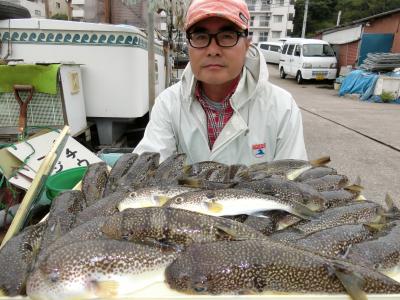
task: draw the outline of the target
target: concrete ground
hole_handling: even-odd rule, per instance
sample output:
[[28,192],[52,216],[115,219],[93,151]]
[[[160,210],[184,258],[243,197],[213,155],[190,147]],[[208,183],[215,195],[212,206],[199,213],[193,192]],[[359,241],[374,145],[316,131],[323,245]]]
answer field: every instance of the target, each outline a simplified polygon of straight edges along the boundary
[[337,97],[337,91],[327,88],[330,83],[322,82],[307,82],[299,86],[293,78],[280,79],[277,65],[268,64],[271,82],[291,92],[302,111],[306,146],[310,160],[326,155],[331,157],[330,167],[337,169],[338,173],[346,175],[354,182],[359,175],[361,183],[365,187],[363,194],[366,198],[382,203],[387,192],[392,197],[396,204],[400,204],[400,105],[364,102],[353,97]]

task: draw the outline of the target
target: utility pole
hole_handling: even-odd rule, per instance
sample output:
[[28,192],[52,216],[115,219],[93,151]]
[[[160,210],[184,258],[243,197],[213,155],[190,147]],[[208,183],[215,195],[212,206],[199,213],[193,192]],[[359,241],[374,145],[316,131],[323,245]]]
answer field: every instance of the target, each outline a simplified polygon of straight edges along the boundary
[[304,38],[305,38],[306,28],[307,19],[308,11],[309,0],[305,0],[305,7],[303,21],[302,29],[302,33],[301,37]]
[[48,0],[44,0],[45,8],[45,16],[47,19],[50,18],[49,4]]
[[149,113],[154,105],[155,97],[155,57],[154,34],[154,13],[151,7],[151,1],[148,1],[147,9],[148,11],[148,24],[147,28],[148,44],[148,83],[149,105]]
[[72,19],[72,0],[66,0],[67,6],[67,11],[68,21],[71,21]]
[[105,0],[104,3],[104,22],[110,24],[112,23],[111,12],[111,0]]
[[341,9],[338,13],[337,21],[336,26],[339,26],[340,24],[341,16],[342,12]]

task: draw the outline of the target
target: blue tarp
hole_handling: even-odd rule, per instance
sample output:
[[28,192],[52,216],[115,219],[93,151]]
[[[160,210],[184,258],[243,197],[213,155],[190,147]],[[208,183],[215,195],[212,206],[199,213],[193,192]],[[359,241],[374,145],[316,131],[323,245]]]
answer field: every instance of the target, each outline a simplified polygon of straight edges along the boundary
[[[376,83],[379,77],[380,76],[376,73],[367,72],[362,70],[354,70],[347,75],[342,82],[339,92],[339,96],[343,96],[346,94],[360,94],[360,99],[364,101],[382,102],[379,96],[373,95]],[[385,76],[389,76],[400,77],[400,72],[392,73],[386,73]],[[390,103],[396,103],[400,104],[400,98]]]

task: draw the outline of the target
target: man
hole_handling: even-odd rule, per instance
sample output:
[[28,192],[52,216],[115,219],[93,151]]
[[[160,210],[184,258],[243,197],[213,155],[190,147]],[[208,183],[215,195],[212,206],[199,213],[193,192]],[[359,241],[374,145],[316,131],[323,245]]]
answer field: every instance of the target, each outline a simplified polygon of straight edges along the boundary
[[245,0],[193,0],[187,12],[185,27],[188,42],[190,62],[183,73],[181,81],[162,92],[156,100],[143,138],[134,151],[139,154],[146,151],[160,152],[162,161],[175,152],[187,153],[188,163],[210,160],[228,164],[250,164],[281,159],[307,159],[303,136],[302,120],[300,112],[290,93],[268,82],[268,72],[263,56],[256,47],[250,44],[248,33],[250,15]]

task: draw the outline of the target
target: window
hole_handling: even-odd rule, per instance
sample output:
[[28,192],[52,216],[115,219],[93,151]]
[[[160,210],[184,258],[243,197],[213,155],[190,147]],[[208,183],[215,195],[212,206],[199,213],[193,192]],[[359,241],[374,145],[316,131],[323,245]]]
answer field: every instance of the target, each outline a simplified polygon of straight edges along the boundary
[[287,48],[288,50],[288,46],[286,43],[283,47],[282,53],[285,54],[286,54]]
[[300,47],[301,46],[297,45],[295,47],[294,55],[296,56],[300,56]]
[[260,32],[259,35],[259,41],[267,41],[268,39],[268,32]]
[[57,9],[61,8],[61,4],[58,2],[56,2],[56,8],[59,8]]
[[256,1],[257,0],[247,0],[248,7],[249,11],[255,11]]
[[288,16],[288,21],[293,21],[294,19],[294,14],[293,13],[289,13]]
[[294,46],[296,45],[289,45],[287,52],[288,55],[292,55],[293,54]]
[[274,45],[270,45],[270,50],[276,52],[280,52],[281,48],[280,46]]
[[284,0],[276,0],[275,3],[276,4],[280,6],[284,6]]
[[262,16],[260,16],[259,19],[259,26],[264,27],[268,27],[269,25],[269,20],[268,16],[264,15]]
[[269,45],[264,44],[260,44],[260,48],[266,50],[270,49],[269,48]]
[[314,56],[315,57],[319,57],[328,56],[332,57],[336,55],[335,54],[331,46],[326,44],[308,44],[303,46],[303,56],[308,57]]
[[37,16],[41,16],[41,11],[39,10],[35,10],[35,15]]
[[271,0],[262,0],[261,5],[261,9],[262,11],[266,11],[270,10],[270,8]]
[[253,16],[251,16],[250,19],[250,26],[254,26],[254,21],[255,17]]
[[272,31],[272,38],[275,38],[276,39],[281,37],[281,31]]
[[274,22],[275,23],[282,23],[283,19],[283,15],[275,15],[273,16]]

